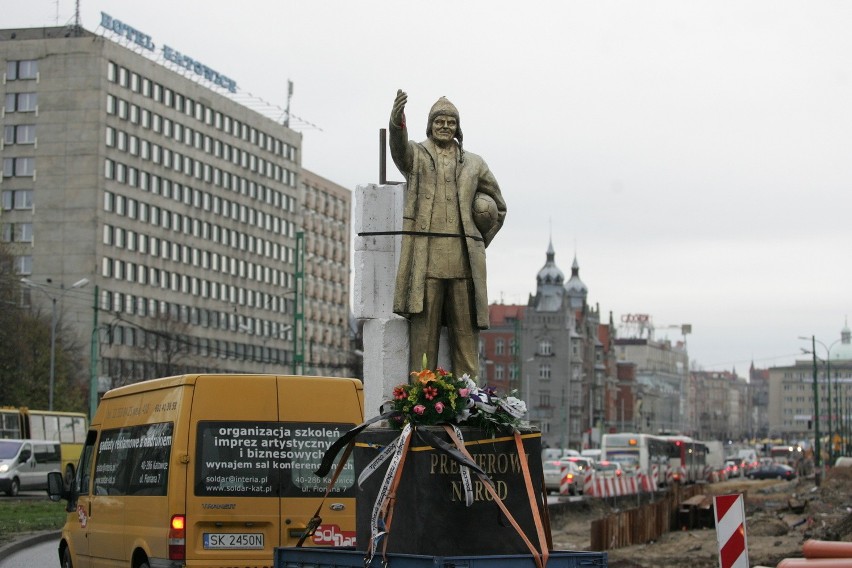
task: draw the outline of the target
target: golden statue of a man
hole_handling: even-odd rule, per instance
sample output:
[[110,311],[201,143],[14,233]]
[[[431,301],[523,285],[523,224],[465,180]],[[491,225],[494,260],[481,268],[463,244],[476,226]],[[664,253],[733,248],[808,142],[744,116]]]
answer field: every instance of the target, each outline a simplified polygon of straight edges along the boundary
[[485,250],[502,226],[506,213],[506,205],[495,178],[482,158],[463,149],[459,112],[450,101],[442,97],[431,107],[426,128],[427,139],[419,143],[409,141],[404,111],[408,95],[399,89],[390,116],[389,143],[393,161],[406,179],[403,218],[403,238],[395,291],[394,312],[410,320],[410,369],[420,370],[424,354],[431,368],[437,365],[441,326],[447,326],[451,352],[452,372],[457,376],[468,373],[475,378],[479,373],[478,354],[479,330],[489,327]]

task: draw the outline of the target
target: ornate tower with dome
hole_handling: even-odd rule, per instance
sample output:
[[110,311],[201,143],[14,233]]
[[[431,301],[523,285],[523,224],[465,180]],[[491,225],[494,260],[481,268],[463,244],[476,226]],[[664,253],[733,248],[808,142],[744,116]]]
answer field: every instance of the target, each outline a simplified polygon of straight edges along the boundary
[[579,449],[598,446],[606,408],[606,388],[608,372],[606,362],[610,333],[604,333],[606,341],[601,340],[599,309],[590,309],[587,302],[588,289],[579,276],[579,265],[575,255],[570,279],[566,282],[564,274],[555,261],[555,251],[551,240],[547,247],[545,264],[536,274],[536,293],[531,295],[525,312],[521,340],[520,356],[524,388],[521,394],[527,400],[531,422],[541,427],[543,446]]
[[848,326],[848,317],[841,331],[840,342],[833,347],[830,353],[829,359],[833,362],[836,361],[852,361],[852,332]]

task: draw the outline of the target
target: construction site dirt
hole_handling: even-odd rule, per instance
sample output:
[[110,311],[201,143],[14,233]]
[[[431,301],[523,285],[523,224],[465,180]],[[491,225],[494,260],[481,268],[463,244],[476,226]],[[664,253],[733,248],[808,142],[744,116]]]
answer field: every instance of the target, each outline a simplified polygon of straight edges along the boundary
[[[754,568],[759,566],[774,567],[784,558],[803,558],[802,546],[806,539],[837,541],[852,541],[852,468],[836,468],[826,472],[818,487],[813,477],[790,481],[734,479],[704,486],[704,492],[711,504],[713,495],[744,494],[746,522],[746,542],[750,566]],[[719,566],[719,551],[711,506],[705,511],[697,511],[695,515],[675,520],[675,528],[655,541],[607,551],[610,568],[663,568],[688,566],[692,568],[715,568]],[[553,548],[557,550],[590,550],[592,522],[632,506],[630,500],[622,498],[618,503],[601,499],[585,499],[564,508],[555,507],[550,519],[553,539]]]

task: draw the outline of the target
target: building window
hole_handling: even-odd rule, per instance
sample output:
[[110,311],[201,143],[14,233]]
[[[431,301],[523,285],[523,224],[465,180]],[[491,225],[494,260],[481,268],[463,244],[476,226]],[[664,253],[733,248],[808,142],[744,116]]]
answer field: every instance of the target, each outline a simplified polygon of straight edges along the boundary
[[539,366],[539,379],[546,381],[550,380],[551,376],[551,368],[549,364],[543,364]]
[[33,190],[8,190],[2,192],[2,206],[3,210],[11,210],[15,209],[22,210],[29,210],[33,208]]
[[4,223],[2,226],[2,238],[3,242],[32,242],[33,238],[33,232],[32,223]]
[[4,126],[4,140],[5,144],[35,144],[35,125],[12,125],[10,126]]
[[34,174],[34,166],[35,158],[30,157],[28,158],[4,158],[3,163],[3,173],[4,177],[32,177]]
[[24,255],[15,257],[15,269],[18,274],[24,275],[28,275],[32,273],[32,255]]
[[552,355],[552,344],[551,340],[547,339],[539,340],[538,347],[538,355]]
[[38,79],[38,60],[13,60],[7,62],[6,80],[11,80]]
[[503,355],[504,353],[505,347],[505,343],[503,338],[499,338],[496,340],[495,349],[495,354],[498,355]]
[[28,93],[7,93],[5,100],[5,108],[6,112],[35,112],[37,109],[37,93],[32,92]]

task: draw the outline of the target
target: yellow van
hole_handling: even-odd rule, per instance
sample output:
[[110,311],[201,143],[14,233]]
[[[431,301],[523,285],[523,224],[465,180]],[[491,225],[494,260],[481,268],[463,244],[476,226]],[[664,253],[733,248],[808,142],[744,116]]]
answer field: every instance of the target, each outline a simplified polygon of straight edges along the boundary
[[[68,516],[58,549],[63,568],[111,566],[135,568],[176,567],[273,567],[273,548],[296,545],[325,493],[328,481],[314,475],[327,448],[344,433],[363,421],[363,388],[357,379],[264,375],[187,375],[146,381],[106,392],[91,423],[72,487],[66,491],[59,477],[51,476],[49,491],[52,499],[68,498]],[[354,466],[350,458],[321,512],[322,524],[305,545],[355,546],[355,491]]]

